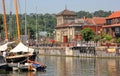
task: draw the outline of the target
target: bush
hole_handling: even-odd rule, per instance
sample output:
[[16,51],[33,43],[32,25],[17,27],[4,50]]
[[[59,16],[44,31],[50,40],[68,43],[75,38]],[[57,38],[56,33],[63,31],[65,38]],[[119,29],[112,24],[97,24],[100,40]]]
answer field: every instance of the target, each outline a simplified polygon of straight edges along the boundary
[[112,36],[108,34],[105,35],[105,40],[109,41],[112,40]]
[[84,40],[87,41],[93,40],[95,36],[95,34],[93,30],[89,28],[84,28],[86,29],[81,30],[81,33]]

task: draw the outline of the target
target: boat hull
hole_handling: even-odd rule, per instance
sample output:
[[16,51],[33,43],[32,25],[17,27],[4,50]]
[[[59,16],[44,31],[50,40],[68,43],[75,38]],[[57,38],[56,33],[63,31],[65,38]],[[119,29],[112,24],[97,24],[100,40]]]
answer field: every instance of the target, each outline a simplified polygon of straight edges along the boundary
[[1,70],[8,71],[12,71],[12,67],[9,66],[6,62],[4,57],[2,56],[0,56],[0,72]]
[[4,64],[0,64],[0,70],[11,71],[13,70],[12,67],[11,67],[6,63],[2,63]]
[[6,60],[7,63],[22,63],[22,64],[26,63],[28,59],[34,61],[35,61],[36,57],[36,54],[31,54],[33,55],[25,55],[15,56],[7,57]]

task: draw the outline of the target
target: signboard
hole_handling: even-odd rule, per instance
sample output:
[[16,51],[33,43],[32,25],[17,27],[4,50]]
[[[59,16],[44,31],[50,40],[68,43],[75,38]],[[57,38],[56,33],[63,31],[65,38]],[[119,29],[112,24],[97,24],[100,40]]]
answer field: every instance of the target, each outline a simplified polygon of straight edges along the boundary
[[46,31],[42,31],[38,33],[40,34],[38,35],[43,36],[47,36],[47,32]]

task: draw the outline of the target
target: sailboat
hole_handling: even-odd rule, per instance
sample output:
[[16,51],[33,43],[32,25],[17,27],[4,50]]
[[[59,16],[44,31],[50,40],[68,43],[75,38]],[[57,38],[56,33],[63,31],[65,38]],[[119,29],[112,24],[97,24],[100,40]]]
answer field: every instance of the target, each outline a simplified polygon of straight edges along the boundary
[[[6,58],[6,62],[11,63],[11,62],[14,63],[24,63],[28,61],[26,60],[30,60],[35,61],[36,55],[37,54],[34,49],[28,47],[23,44],[20,39],[20,28],[18,15],[18,11],[17,0],[14,0],[14,3],[16,11],[16,22],[17,26],[18,40],[18,45],[7,53]],[[6,34],[8,34],[7,32]]]
[[9,54],[6,56],[6,61],[9,63],[13,62],[14,63],[23,63],[27,62],[28,59],[34,61],[35,61],[36,55],[36,54],[35,50],[26,46],[21,42],[19,42],[19,43],[14,49],[10,50]]

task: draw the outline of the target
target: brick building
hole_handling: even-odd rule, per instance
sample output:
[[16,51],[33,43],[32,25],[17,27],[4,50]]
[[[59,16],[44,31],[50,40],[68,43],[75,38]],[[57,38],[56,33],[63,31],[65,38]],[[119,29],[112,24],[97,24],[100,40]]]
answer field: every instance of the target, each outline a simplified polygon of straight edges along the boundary
[[93,17],[95,18],[84,18],[86,17],[82,18],[76,18],[76,13],[73,12],[67,9],[64,10],[56,15],[57,17],[57,24],[55,28],[55,39],[56,41],[66,43],[78,40],[81,40],[82,38],[81,33],[80,31],[85,28],[91,28],[95,33],[96,31],[96,34],[100,33],[100,31],[102,27],[103,24],[104,26],[105,22],[105,18]]
[[113,12],[106,20],[106,25],[103,26],[103,28],[106,34],[109,34],[114,38],[120,37],[120,11],[115,11],[117,12]]

